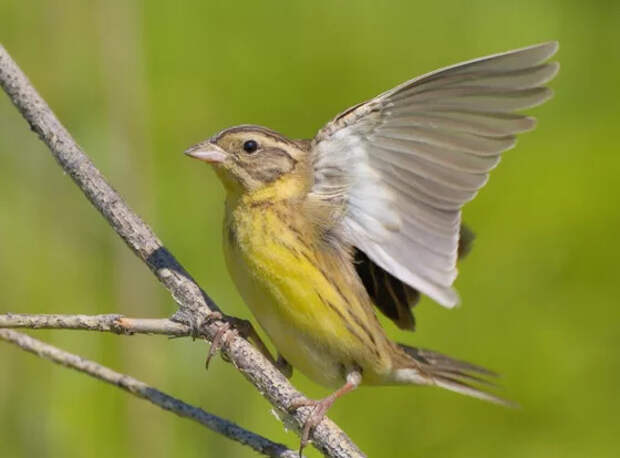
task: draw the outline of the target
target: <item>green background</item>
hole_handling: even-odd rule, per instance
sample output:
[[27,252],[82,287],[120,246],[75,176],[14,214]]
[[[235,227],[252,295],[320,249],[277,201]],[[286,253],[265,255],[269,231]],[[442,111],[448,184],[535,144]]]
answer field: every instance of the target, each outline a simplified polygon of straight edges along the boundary
[[[426,299],[417,309],[418,330],[414,335],[386,326],[393,338],[483,364],[503,373],[504,395],[521,403],[522,409],[506,409],[431,388],[399,387],[361,389],[338,402],[329,414],[370,457],[617,457],[620,402],[619,212],[620,1],[546,1],[507,2],[480,0],[463,2],[279,1],[218,2],[34,1],[0,1],[0,39],[103,173],[227,313],[250,317],[224,269],[220,237],[224,193],[211,169],[182,156],[183,149],[225,127],[242,123],[264,124],[293,137],[309,137],[336,113],[418,74],[467,59],[552,39],[560,40],[561,73],[552,84],[557,97],[532,112],[540,119],[537,131],[523,135],[517,149],[507,153],[480,196],[465,208],[465,219],[479,235],[474,250],[462,264],[457,284],[464,306],[450,312]],[[136,259],[59,168],[4,95],[0,100],[0,312],[120,313],[132,316],[165,317],[175,311],[175,304],[143,264]],[[254,457],[250,450],[103,384],[0,343],[0,456],[5,457]],[[36,331],[35,336],[108,365],[294,448],[299,440],[272,416],[269,405],[234,368],[217,357],[208,373],[203,368],[206,343],[144,336],[124,337],[67,331]],[[297,373],[291,382],[310,396],[323,396],[327,393]]]

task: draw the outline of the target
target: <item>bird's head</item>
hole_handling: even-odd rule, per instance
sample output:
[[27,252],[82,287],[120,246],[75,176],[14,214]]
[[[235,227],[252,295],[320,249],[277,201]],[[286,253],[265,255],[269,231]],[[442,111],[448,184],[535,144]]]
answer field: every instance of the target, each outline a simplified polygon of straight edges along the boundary
[[291,140],[278,133],[260,126],[248,125],[243,125],[223,130],[209,139],[195,145],[186,150],[185,154],[189,156],[211,164],[226,187],[230,191],[250,192],[258,190],[274,182],[280,178],[294,171],[304,156],[304,146],[303,142]]

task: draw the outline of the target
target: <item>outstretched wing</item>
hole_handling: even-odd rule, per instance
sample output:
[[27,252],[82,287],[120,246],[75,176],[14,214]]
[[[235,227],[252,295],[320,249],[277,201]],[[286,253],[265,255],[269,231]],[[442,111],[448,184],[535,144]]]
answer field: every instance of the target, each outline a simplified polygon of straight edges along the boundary
[[515,134],[534,128],[535,119],[514,112],[540,104],[552,96],[552,91],[542,86],[556,75],[558,63],[542,63],[557,51],[557,42],[549,42],[459,64],[418,77],[344,112],[319,131],[312,144],[314,180],[310,198],[332,208],[330,230],[361,251],[384,271],[447,307],[456,305],[459,298],[451,286],[457,275],[456,267],[462,206],[474,197],[487,180],[489,171],[498,164],[502,152],[514,146]]

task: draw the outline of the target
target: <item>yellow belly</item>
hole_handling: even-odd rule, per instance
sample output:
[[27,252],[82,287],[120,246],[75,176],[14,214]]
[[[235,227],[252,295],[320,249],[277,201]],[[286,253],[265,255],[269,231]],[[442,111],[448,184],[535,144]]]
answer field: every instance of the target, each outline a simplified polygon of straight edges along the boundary
[[226,262],[232,277],[246,303],[279,352],[297,369],[316,382],[332,388],[343,383],[346,371],[355,368],[362,369],[365,383],[377,383],[391,369],[387,340],[375,317],[370,304],[352,288],[345,272],[332,268],[337,264],[329,255],[318,252],[310,237],[289,223],[297,217],[286,208],[272,205],[259,208],[246,207],[229,209],[225,223],[224,240]]

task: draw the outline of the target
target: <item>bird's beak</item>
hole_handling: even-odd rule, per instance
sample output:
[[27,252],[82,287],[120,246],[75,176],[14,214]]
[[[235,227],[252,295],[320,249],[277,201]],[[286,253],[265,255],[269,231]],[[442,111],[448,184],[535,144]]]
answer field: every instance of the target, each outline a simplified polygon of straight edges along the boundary
[[193,158],[206,162],[215,164],[219,164],[224,162],[227,157],[227,153],[223,149],[216,145],[212,143],[202,143],[191,147],[185,151],[185,154]]

